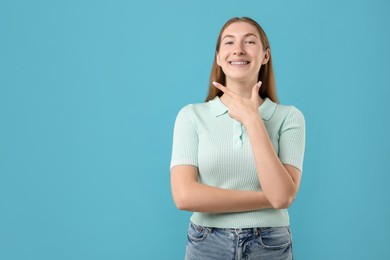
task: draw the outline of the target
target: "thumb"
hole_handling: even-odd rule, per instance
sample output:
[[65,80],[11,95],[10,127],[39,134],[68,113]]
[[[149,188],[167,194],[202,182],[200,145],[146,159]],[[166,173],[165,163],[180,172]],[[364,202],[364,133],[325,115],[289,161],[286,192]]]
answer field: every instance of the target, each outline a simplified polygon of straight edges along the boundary
[[256,99],[257,100],[258,95],[259,97],[259,93],[258,93],[260,88],[262,84],[262,82],[260,81],[257,83],[256,83],[252,90],[252,94],[251,97],[252,99]]

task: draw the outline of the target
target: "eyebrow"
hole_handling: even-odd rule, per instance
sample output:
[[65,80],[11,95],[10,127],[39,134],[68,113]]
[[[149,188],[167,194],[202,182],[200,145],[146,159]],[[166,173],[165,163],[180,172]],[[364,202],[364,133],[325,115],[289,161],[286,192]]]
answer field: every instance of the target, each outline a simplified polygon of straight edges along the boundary
[[[258,36],[252,33],[248,33],[243,36],[245,37],[252,36],[256,36],[254,37],[258,38]],[[222,39],[222,40],[228,37],[235,38],[235,36],[233,35],[225,35]]]

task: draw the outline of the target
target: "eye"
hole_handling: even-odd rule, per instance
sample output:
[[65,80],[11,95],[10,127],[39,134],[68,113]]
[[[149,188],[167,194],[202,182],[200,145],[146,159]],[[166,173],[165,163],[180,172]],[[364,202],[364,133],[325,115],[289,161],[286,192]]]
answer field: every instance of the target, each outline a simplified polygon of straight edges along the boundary
[[247,44],[255,44],[255,41],[249,41],[251,40],[244,42]]
[[232,45],[233,43],[233,41],[228,41],[223,44],[227,45]]

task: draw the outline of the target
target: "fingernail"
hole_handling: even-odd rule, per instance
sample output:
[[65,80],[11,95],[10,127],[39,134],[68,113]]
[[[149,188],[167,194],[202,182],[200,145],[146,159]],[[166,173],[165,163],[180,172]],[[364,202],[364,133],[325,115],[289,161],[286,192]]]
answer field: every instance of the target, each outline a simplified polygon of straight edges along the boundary
[[259,87],[262,85],[262,81],[260,81],[257,83]]
[[215,81],[214,81],[211,83],[215,86],[217,86],[218,83]]

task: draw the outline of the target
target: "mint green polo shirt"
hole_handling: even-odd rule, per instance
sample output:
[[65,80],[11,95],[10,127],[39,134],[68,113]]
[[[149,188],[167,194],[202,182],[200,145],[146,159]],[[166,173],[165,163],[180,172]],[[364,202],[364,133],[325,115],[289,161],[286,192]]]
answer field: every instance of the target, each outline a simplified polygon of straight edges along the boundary
[[[242,124],[228,115],[228,109],[217,97],[208,102],[188,105],[181,109],[177,116],[174,129],[171,167],[178,165],[192,165],[198,168],[199,176],[199,182],[212,186],[228,189],[261,191],[261,186],[259,182],[251,147],[245,128]],[[273,146],[282,163],[292,165],[302,171],[305,142],[305,122],[303,114],[293,106],[286,106],[278,104],[266,98],[259,108],[259,112],[262,118]],[[209,227],[226,228],[276,227],[289,225],[289,217],[287,209],[264,209],[255,211],[227,213],[204,213],[194,212],[190,220],[195,224]]]

